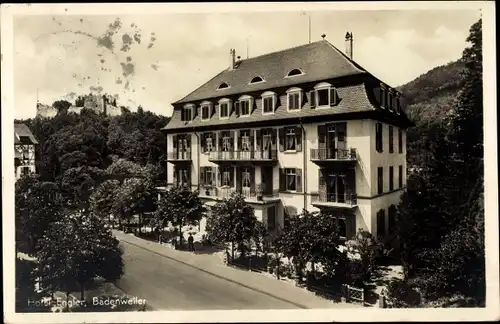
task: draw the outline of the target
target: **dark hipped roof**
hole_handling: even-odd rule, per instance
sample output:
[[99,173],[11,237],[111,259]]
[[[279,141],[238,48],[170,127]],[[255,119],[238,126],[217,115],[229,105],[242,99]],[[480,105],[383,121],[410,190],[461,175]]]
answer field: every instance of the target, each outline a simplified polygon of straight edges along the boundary
[[[186,103],[211,98],[263,90],[279,87],[288,86],[320,80],[330,79],[362,73],[367,73],[364,69],[349,59],[340,51],[327,41],[322,40],[308,44],[239,61],[235,70],[225,69],[210,80],[174,104]],[[285,77],[292,69],[301,69],[305,74],[292,77]],[[266,82],[249,84],[252,79],[257,76],[262,77]],[[223,83],[227,83],[230,87],[223,90],[216,90]]]
[[267,120],[282,120],[300,117],[326,116],[326,115],[351,113],[372,111],[377,110],[370,102],[367,96],[366,87],[362,84],[337,88],[337,91],[341,99],[339,103],[331,109],[311,109],[307,101],[299,111],[287,112],[286,102],[279,100],[274,114],[263,115],[260,107],[255,107],[249,116],[239,117],[233,113],[226,119],[220,119],[218,107],[216,105],[214,116],[208,120],[201,120],[201,114],[197,114],[195,118],[189,122],[181,121],[180,114],[180,110],[174,110],[173,115],[170,121],[164,129],[168,130],[173,129],[183,129],[201,126],[213,126],[229,124],[247,124],[251,122]]
[[38,142],[33,134],[29,128],[24,124],[14,124],[14,132],[15,144],[19,144],[23,143],[24,144],[28,144],[22,142],[24,141],[20,138],[29,138],[31,144],[38,144]]

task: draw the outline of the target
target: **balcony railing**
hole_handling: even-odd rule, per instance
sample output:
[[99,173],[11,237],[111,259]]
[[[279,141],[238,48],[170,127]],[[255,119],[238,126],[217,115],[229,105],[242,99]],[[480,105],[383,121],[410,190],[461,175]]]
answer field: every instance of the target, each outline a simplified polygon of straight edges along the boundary
[[191,152],[187,151],[183,152],[168,152],[167,155],[167,160],[172,161],[190,161],[191,159]]
[[357,205],[357,195],[349,193],[342,194],[322,192],[319,192],[318,195],[312,197],[312,203],[321,203],[335,205],[346,205],[352,207]]
[[338,160],[353,161],[357,159],[356,155],[356,151],[354,148],[346,149],[335,149],[321,148],[319,149],[311,149],[310,153],[311,157],[311,160]]
[[218,151],[210,152],[209,156],[209,160],[214,161],[270,161],[277,160],[277,150],[270,150],[262,151],[252,150],[250,151]]
[[[206,187],[200,189],[200,196],[204,197],[225,198],[229,198],[234,192],[238,192],[242,194],[246,199],[256,200],[259,195],[255,189],[251,189],[246,187],[238,189],[231,187],[210,187],[206,186]],[[271,192],[264,192],[261,194],[263,198],[270,198],[279,196],[279,190],[275,190]]]

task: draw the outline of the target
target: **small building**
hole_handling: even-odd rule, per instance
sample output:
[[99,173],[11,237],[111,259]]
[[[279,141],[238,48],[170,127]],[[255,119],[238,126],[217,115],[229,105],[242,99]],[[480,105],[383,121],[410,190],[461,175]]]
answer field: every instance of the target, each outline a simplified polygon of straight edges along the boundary
[[354,61],[352,57],[353,47],[352,33],[347,33],[345,54],[324,39],[323,40],[247,59],[239,59],[231,48],[227,68],[183,98],[173,103],[173,117],[164,129],[167,134],[167,176],[171,185],[187,185],[200,191],[200,196],[207,202],[220,200],[234,191],[242,193],[255,210],[256,216],[271,230],[278,230],[286,224],[288,218],[303,211],[326,211],[336,215],[341,236],[349,239],[353,237],[357,229],[362,228],[385,240],[393,236],[396,208],[406,184],[406,129],[412,125],[402,109],[401,93],[377,78]]
[[39,145],[37,140],[29,128],[24,124],[14,124],[14,137],[15,179],[19,179],[23,174],[36,173],[36,145]]

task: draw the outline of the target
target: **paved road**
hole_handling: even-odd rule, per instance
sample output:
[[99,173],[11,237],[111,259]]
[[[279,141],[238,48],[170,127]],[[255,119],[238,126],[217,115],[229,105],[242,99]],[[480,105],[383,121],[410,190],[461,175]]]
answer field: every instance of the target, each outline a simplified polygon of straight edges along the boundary
[[125,265],[124,275],[116,285],[130,295],[146,299],[149,306],[156,310],[207,310],[242,309],[297,309],[297,306],[211,275],[191,267],[159,255],[137,246],[122,242],[124,253],[123,257]]

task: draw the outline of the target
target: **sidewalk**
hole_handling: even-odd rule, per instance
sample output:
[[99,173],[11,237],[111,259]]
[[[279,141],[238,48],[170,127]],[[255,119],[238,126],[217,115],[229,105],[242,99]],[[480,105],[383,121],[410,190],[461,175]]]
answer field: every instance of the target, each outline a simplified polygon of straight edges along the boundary
[[318,308],[358,308],[364,306],[347,303],[338,303],[321,298],[311,292],[280,280],[274,279],[258,273],[235,269],[224,265],[217,255],[205,254],[200,254],[196,255],[188,252],[177,251],[167,246],[160,245],[159,243],[148,241],[137,237],[132,234],[126,234],[122,232],[114,230],[113,233],[120,241],[140,247],[162,256],[172,259],[202,271],[253,290],[296,305],[298,307],[307,309]]

